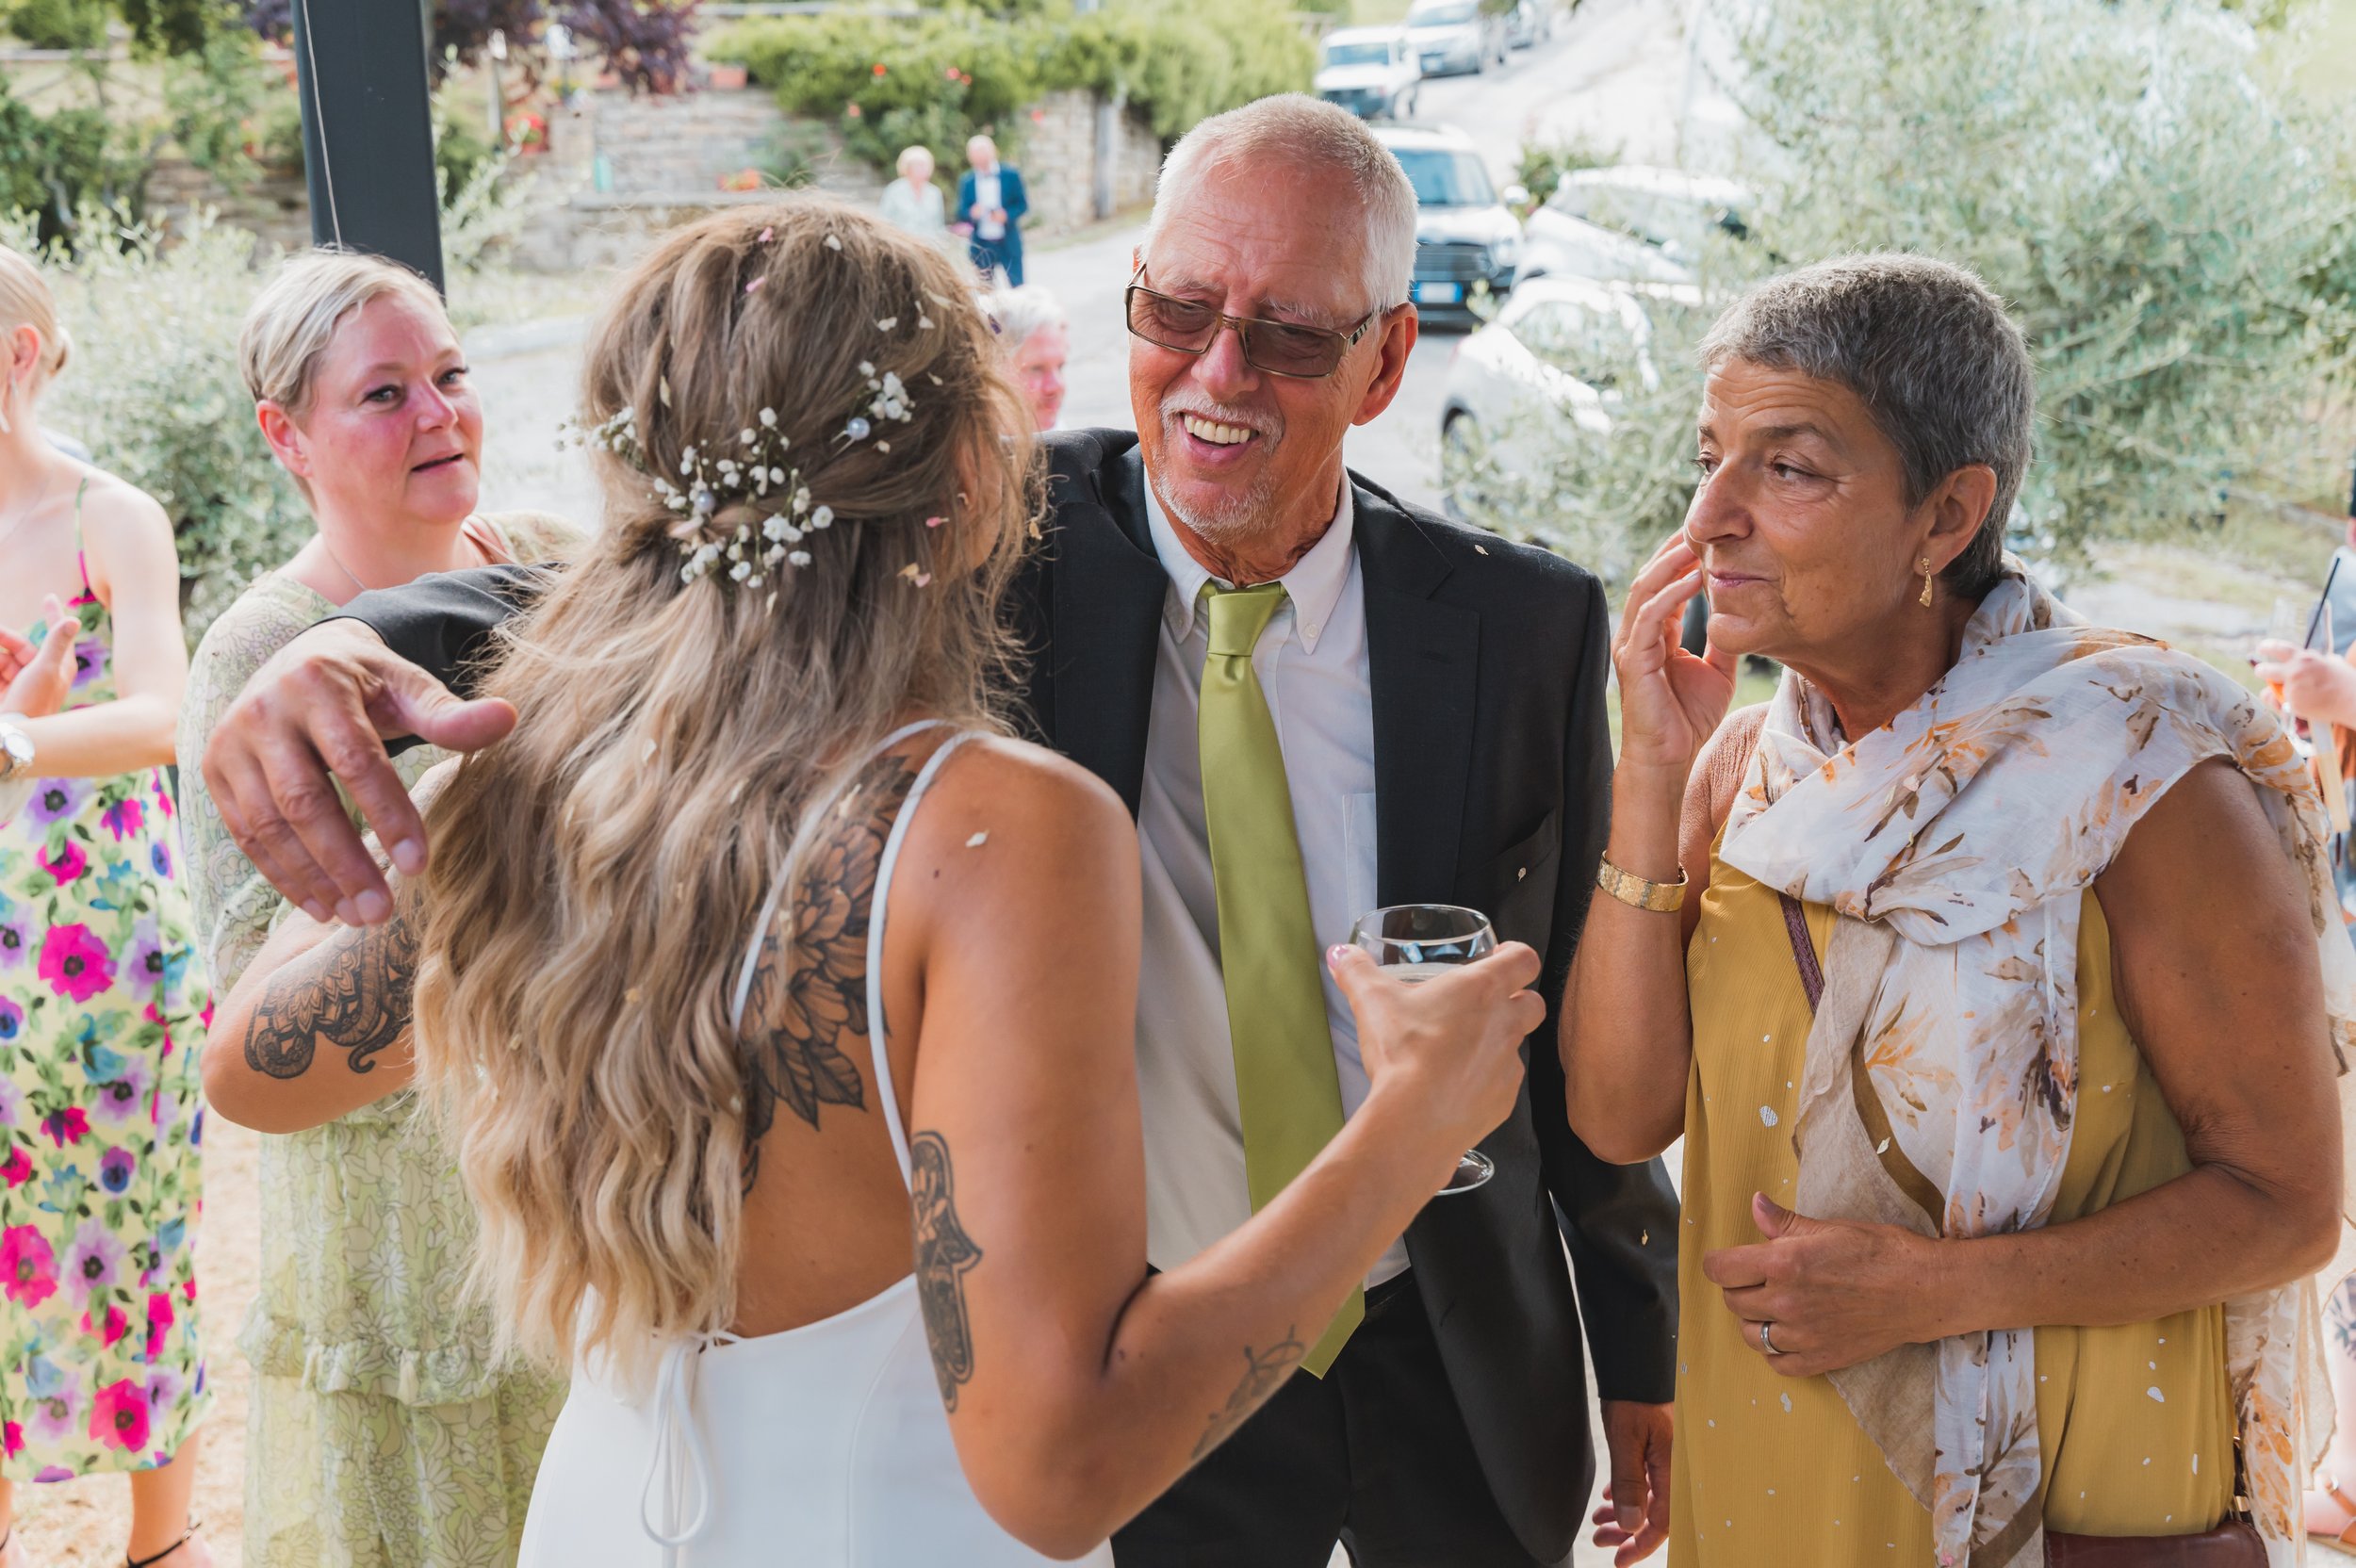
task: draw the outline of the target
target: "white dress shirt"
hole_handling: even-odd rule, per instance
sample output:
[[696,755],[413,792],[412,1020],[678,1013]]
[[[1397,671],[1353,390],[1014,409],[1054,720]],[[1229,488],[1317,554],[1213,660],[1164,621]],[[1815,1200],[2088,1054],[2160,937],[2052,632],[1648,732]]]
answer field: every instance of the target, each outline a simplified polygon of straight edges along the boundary
[[994,218],[981,217],[983,213],[993,212],[1003,205],[1002,183],[997,166],[993,166],[988,172],[976,172],[973,207],[976,234],[982,240],[994,242],[1004,237],[1006,231],[1004,222]]
[[[1211,574],[1185,550],[1148,482],[1146,505],[1155,550],[1170,580],[1157,649],[1138,821],[1143,870],[1144,928],[1137,1037],[1148,1178],[1149,1259],[1158,1269],[1175,1268],[1249,1219],[1251,1209],[1219,947],[1216,897],[1202,788],[1198,729],[1199,689],[1208,644],[1196,598]],[[1375,770],[1366,629],[1350,488],[1345,480],[1329,531],[1282,580],[1287,596],[1256,644],[1252,662],[1278,731],[1318,949],[1348,940],[1355,919],[1376,905]],[[1369,1089],[1350,1010],[1319,963],[1345,1118],[1355,1112]],[[1398,1275],[1409,1265],[1403,1241],[1395,1241],[1366,1280],[1369,1286]]]

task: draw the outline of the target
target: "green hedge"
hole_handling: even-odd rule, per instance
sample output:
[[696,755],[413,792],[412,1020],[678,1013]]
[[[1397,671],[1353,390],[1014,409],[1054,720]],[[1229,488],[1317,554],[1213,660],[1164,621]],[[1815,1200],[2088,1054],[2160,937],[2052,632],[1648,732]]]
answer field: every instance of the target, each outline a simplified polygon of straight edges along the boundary
[[926,144],[948,165],[970,134],[988,130],[1016,149],[1023,127],[1016,112],[1047,92],[1073,88],[1125,96],[1166,141],[1203,118],[1269,93],[1307,90],[1314,74],[1314,49],[1291,13],[1261,0],[1133,0],[1081,16],[1055,13],[1010,19],[959,8],[908,21],[849,12],[755,21],[731,27],[706,44],[712,58],[744,64],[752,80],[773,89],[787,112],[837,120],[853,153],[886,170],[907,144]]

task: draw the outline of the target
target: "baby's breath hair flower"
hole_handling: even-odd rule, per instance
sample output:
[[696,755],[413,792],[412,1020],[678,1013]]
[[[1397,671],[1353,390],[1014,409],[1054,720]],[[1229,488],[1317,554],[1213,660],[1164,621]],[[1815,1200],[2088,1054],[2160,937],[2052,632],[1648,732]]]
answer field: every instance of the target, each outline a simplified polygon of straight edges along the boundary
[[[790,445],[775,407],[764,407],[735,431],[731,455],[718,455],[722,438],[681,447],[677,480],[651,470],[633,408],[625,407],[597,425],[571,427],[571,440],[605,451],[642,473],[665,510],[678,515],[669,531],[680,543],[682,583],[718,572],[728,580],[759,589],[778,566],[805,567],[812,563],[808,538],[831,527],[836,515],[831,506],[816,502],[800,468],[783,461]],[[838,439],[856,443],[873,436],[875,420],[910,421],[914,406],[899,375],[863,361],[858,366],[868,394],[864,412],[849,416]],[[658,379],[663,405],[671,406],[667,379]],[[912,569],[905,575],[923,587],[931,578]],[[887,332],[898,322],[892,317],[876,323]],[[877,450],[890,453],[890,442],[877,441]]]

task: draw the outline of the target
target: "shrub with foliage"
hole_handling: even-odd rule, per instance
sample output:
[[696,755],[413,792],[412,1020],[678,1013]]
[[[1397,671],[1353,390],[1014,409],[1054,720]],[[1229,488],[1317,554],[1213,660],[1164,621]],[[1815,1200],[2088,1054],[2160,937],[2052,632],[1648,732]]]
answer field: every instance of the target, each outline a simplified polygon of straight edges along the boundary
[[[580,53],[618,74],[630,90],[668,91],[679,84],[688,65],[696,0],[432,0],[432,47],[429,60],[437,81],[451,64],[471,66],[487,53],[494,33],[503,34],[513,60],[533,74],[550,24],[564,26]],[[247,24],[264,37],[284,41],[291,36],[293,0],[240,0]]]
[[1022,127],[1015,111],[1051,90],[1079,89],[1123,96],[1168,140],[1206,116],[1268,93],[1305,89],[1314,74],[1313,50],[1287,10],[1254,0],[1133,0],[1083,15],[1042,13],[1010,16],[954,8],[909,21],[850,11],[748,22],[713,36],[706,50],[715,59],[744,64],[752,80],[772,88],[787,112],[836,120],[852,153],[886,170],[903,147],[922,142],[950,162],[970,134],[988,130],[1018,147]]
[[1579,170],[1614,165],[1620,161],[1620,150],[1583,138],[1570,137],[1545,143],[1529,142],[1519,150],[1515,179],[1528,192],[1531,208],[1541,205],[1554,194],[1563,177]]
[[[190,643],[255,574],[286,559],[310,531],[307,513],[260,437],[237,371],[236,336],[255,286],[251,235],[200,224],[163,248],[155,230],[120,227],[112,244],[85,244],[74,254],[53,246],[41,260],[75,346],[71,364],[43,400],[43,424],[81,439],[99,465],[155,497],[174,521]],[[30,251],[32,226],[22,216],[0,219],[0,243]],[[105,216],[91,211],[81,219],[87,235],[106,232]]]
[[91,106],[66,107],[42,115],[15,97],[0,78],[0,213],[18,212],[30,215],[44,241],[72,234],[76,214],[89,203],[126,208],[135,203],[145,163],[133,157],[105,113]]
[[2038,447],[2016,519],[2041,549],[2070,563],[2096,538],[2164,531],[2216,514],[2226,497],[2268,500],[2322,494],[2347,454],[2323,449],[2313,414],[2334,382],[2348,384],[2356,272],[2356,119],[2315,108],[2267,77],[2245,22],[2192,0],[1780,0],[1746,9],[1732,92],[1759,134],[1749,181],[1762,192],[1747,242],[1720,237],[1703,264],[1701,309],[1654,309],[1655,390],[1627,381],[1610,436],[1550,421],[1534,470],[1506,475],[1489,464],[1473,489],[1505,498],[1488,520],[1571,549],[1608,570],[1640,559],[1680,519],[1693,488],[1691,428],[1701,383],[1693,350],[1717,308],[1751,280],[1816,258],[1889,247],[1936,255],[1974,269],[2005,299],[2032,342],[2039,375]]

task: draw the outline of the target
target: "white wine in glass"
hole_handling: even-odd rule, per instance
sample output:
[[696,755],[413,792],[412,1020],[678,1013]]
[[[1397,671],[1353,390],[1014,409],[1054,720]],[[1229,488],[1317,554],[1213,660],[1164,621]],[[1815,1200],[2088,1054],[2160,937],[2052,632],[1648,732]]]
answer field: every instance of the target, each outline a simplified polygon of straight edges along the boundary
[[[1388,976],[1408,984],[1419,983],[1495,953],[1497,943],[1486,915],[1467,907],[1439,905],[1401,905],[1374,909],[1360,917],[1352,927],[1351,943],[1370,954]],[[1495,1173],[1494,1162],[1477,1148],[1464,1152],[1453,1174],[1438,1192],[1444,1196],[1469,1191],[1487,1183]]]

